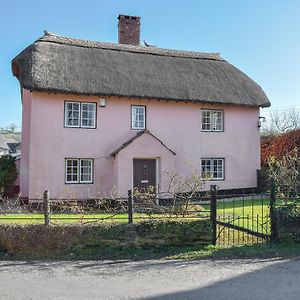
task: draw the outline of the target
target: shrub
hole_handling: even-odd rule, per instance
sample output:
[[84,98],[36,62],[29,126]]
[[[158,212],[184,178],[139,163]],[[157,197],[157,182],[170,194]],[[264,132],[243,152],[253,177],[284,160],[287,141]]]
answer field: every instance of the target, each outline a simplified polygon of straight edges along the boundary
[[152,221],[129,224],[109,223],[101,223],[93,225],[61,225],[55,226],[33,225],[17,226],[19,225],[0,225],[0,252],[7,253],[8,255],[31,258],[42,257],[51,257],[74,254],[91,249],[99,250],[103,249],[130,248],[149,248],[167,246],[198,245],[201,244],[207,245],[211,243],[212,237],[212,229],[210,220],[205,219],[191,222],[171,221]]
[[[269,158],[273,157],[278,160],[282,159],[285,156],[292,152],[295,148],[300,149],[300,130],[296,130],[277,136],[266,136],[261,139],[261,162],[262,166],[267,166]],[[299,151],[298,154],[299,157]]]
[[276,220],[279,233],[279,240],[281,241],[296,242],[300,242],[300,208],[299,204],[295,203],[289,203],[289,204],[282,206],[280,206],[276,207],[275,212]]
[[16,180],[18,175],[15,163],[15,158],[9,155],[5,155],[1,157],[0,158],[0,190],[8,191],[6,190],[13,185]]
[[300,158],[298,154],[298,149],[296,148],[287,155],[283,156],[281,159],[276,159],[275,157],[271,157],[268,159],[269,175],[270,180],[275,183],[277,198],[283,201],[287,204],[291,201],[298,201],[299,199],[297,194],[300,183],[299,180],[299,174]]

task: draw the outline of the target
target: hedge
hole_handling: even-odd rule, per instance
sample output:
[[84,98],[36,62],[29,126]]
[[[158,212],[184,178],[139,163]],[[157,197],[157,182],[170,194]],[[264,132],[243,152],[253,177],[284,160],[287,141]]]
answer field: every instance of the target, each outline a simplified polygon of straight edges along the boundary
[[212,240],[212,229],[210,220],[200,220],[191,222],[169,221],[153,221],[129,224],[112,223],[114,224],[103,223],[95,225],[62,225],[58,226],[28,225],[23,226],[17,225],[0,225],[0,251],[10,256],[41,257],[49,257],[68,254],[81,249],[96,248],[142,247],[175,246],[181,245],[210,244]]

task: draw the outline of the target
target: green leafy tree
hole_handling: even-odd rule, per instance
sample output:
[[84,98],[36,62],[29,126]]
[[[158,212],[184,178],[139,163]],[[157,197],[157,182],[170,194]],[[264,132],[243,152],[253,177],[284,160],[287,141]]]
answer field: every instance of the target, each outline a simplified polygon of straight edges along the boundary
[[0,191],[2,190],[6,191],[9,187],[13,185],[17,178],[18,173],[16,167],[15,162],[15,158],[9,155],[5,155],[1,157],[0,158]]

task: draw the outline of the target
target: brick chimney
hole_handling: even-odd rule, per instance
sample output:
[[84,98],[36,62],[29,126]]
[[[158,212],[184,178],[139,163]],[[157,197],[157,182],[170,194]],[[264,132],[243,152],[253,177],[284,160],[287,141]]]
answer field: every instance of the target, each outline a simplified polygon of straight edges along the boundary
[[118,43],[122,44],[139,45],[140,43],[140,17],[123,15],[119,15],[118,17],[119,21],[118,26]]

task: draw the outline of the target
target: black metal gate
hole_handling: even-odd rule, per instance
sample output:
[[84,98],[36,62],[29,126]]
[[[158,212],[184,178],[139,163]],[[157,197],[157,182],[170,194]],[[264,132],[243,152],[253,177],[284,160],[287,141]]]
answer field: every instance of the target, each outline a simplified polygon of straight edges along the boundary
[[267,194],[243,194],[221,195],[217,195],[216,186],[211,186],[211,218],[213,225],[214,244],[221,245],[238,245],[260,243],[266,242],[270,239],[271,235],[270,208],[270,196]]

